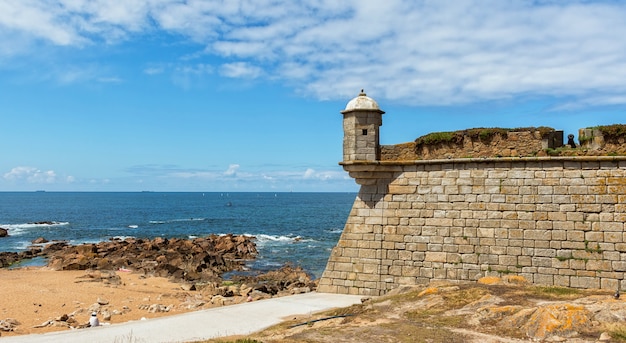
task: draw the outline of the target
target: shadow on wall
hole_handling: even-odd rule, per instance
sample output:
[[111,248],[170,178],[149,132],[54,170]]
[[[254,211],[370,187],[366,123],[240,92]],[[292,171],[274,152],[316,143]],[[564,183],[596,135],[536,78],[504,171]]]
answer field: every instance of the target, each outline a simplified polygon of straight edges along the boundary
[[[377,179],[373,178],[365,179],[370,183],[374,184],[368,184],[358,183],[364,181],[364,179],[356,179],[357,183],[361,184],[361,187],[357,196],[360,200],[364,202],[366,206],[370,209],[376,208],[379,203],[389,192],[389,186],[395,179],[395,177],[391,178],[385,178]],[[399,174],[393,176],[399,176]]]

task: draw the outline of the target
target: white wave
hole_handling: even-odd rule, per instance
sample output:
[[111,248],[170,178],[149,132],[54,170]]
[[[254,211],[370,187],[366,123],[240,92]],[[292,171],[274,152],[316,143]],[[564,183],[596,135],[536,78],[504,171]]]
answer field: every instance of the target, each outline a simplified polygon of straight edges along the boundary
[[268,244],[272,245],[277,244],[286,243],[293,244],[291,243],[310,242],[315,242],[315,240],[308,238],[306,239],[300,236],[282,235],[271,235],[263,234],[253,235],[243,234],[251,237],[256,237],[257,244],[262,246]]
[[134,229],[138,228],[138,225],[128,225],[128,228],[133,228]]
[[30,228],[47,227],[53,227],[69,225],[71,223],[67,222],[60,222],[52,221],[54,222],[44,223],[31,223],[9,224],[0,224],[0,225],[4,227],[17,228],[22,228],[26,229]]
[[113,236],[112,239],[119,240],[124,240],[130,238],[135,238],[135,236]]
[[263,260],[265,261],[257,261],[256,264],[257,266],[264,267],[279,267],[283,265],[283,263],[282,263],[270,261]]
[[25,225],[29,225],[37,227],[59,226],[69,225],[71,223],[67,222],[60,222],[53,221],[49,222],[45,222],[33,223],[28,223]]
[[283,235],[279,236],[275,235],[260,234],[255,236],[259,242],[289,242],[299,240],[302,238],[299,236],[292,237]]
[[[244,233],[240,235],[250,238],[254,238],[258,246],[270,245],[271,246],[284,244],[288,244],[304,242],[318,242],[314,239],[309,238],[305,239],[300,236],[286,235],[279,235],[257,234]],[[221,236],[225,236],[230,235],[225,233],[215,235]]]
[[71,239],[70,241],[69,239],[69,244],[72,245],[91,244],[97,244],[103,242],[103,240],[99,239],[88,239],[84,240],[80,239]]
[[104,242],[106,242],[112,240],[119,240],[123,241],[123,240],[131,238],[136,238],[133,236],[123,236],[119,235],[117,236],[113,236],[109,238],[100,239],[96,238],[88,239],[75,239],[69,240],[69,244],[71,245],[92,244],[98,244]]
[[35,245],[28,241],[18,241],[11,245],[10,249],[14,250],[18,250],[20,251],[25,250],[29,247]]
[[31,223],[9,224],[0,224],[0,226],[8,230],[9,231],[9,235],[13,236],[17,236],[21,235],[25,233],[29,230],[48,227],[55,227],[69,225],[69,222],[50,222],[48,223]]
[[179,219],[161,220],[152,220],[148,222],[151,224],[159,224],[176,223],[180,222],[199,221],[205,221],[206,219],[207,218],[203,218],[199,217],[200,218],[183,218]]
[[166,221],[168,222],[180,222],[197,221],[203,221],[206,219],[204,218],[195,218],[191,217],[193,218],[188,218],[174,219]]
[[18,236],[23,234],[26,233],[26,229],[11,225],[0,224],[0,227],[7,229],[10,236]]

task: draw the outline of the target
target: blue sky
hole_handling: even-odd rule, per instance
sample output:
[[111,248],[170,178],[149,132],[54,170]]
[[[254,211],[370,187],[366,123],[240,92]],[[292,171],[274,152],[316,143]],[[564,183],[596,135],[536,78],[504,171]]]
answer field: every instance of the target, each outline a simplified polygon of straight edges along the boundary
[[177,0],[0,0],[0,191],[246,191],[358,191],[358,187],[337,164],[342,158],[341,109],[363,88],[384,109],[381,144],[403,143],[428,133],[478,127],[550,126],[576,135],[578,128],[626,122],[626,1],[479,0],[429,1],[294,1],[248,0],[209,1]]

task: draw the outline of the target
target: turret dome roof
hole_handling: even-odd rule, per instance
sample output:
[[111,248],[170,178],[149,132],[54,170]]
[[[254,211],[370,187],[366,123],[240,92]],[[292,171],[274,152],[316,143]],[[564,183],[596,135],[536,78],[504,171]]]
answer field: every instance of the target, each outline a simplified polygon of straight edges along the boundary
[[373,111],[383,113],[385,112],[380,110],[379,106],[375,100],[367,96],[365,92],[361,90],[360,94],[356,97],[349,101],[345,109],[342,113],[354,111]]

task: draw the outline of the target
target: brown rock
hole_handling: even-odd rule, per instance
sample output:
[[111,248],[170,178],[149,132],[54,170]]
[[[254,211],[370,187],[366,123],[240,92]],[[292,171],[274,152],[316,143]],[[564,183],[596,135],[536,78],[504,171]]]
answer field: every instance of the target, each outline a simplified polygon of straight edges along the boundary
[[12,252],[0,252],[0,268],[9,266],[14,263],[18,261],[19,261],[20,258],[18,253]]
[[69,246],[67,242],[52,242],[54,243],[47,244],[44,248],[43,253],[46,254],[50,254],[56,251],[60,251]]
[[78,254],[88,256],[93,256],[97,251],[96,245],[94,244],[83,244],[74,247],[74,251]]
[[11,318],[6,318],[8,319],[0,320],[0,331],[8,331],[6,332],[13,331],[19,324],[20,326],[20,322],[15,319]]
[[572,337],[577,336],[579,331],[587,328],[590,324],[590,312],[584,308],[584,306],[565,303],[559,303],[557,304],[550,304],[534,308],[524,309],[517,312],[513,315],[505,319],[500,323],[506,326],[523,330],[527,337],[535,339],[544,339],[551,336]]
[[0,228],[0,237],[7,237],[8,235],[8,230],[4,228]]
[[115,269],[110,259],[106,258],[98,258],[100,259],[96,259],[96,268],[99,270],[110,270]]
[[302,292],[314,290],[316,288],[316,284],[311,278],[309,274],[304,271],[301,267],[294,267],[287,265],[279,269],[255,276],[247,276],[233,278],[233,281],[237,281],[249,285],[253,290],[276,296],[280,292],[286,291],[286,293],[292,294],[295,292]]
[[39,237],[31,241],[32,244],[41,244],[48,243],[49,241],[43,237]]

